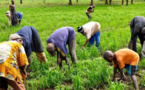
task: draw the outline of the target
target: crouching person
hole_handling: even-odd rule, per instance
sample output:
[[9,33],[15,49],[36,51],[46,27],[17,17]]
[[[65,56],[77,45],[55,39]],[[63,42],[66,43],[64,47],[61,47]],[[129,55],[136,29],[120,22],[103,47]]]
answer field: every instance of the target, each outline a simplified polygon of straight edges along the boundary
[[64,27],[62,28],[61,28],[57,30],[48,38],[47,43],[47,48],[46,48],[49,53],[53,56],[55,56],[55,52],[57,52],[57,63],[60,67],[61,69],[62,67],[62,60],[65,60],[68,66],[69,69],[69,61],[67,55],[68,51],[66,46],[68,43],[69,49],[69,51],[71,58],[72,61],[75,65],[77,61],[76,58],[75,46],[76,42],[76,35],[75,30],[71,27]]
[[135,52],[129,49],[121,49],[117,51],[113,53],[114,52],[109,51],[105,51],[104,55],[103,53],[104,60],[105,58],[108,62],[112,62],[113,60],[114,72],[113,81],[115,80],[115,76],[117,72],[117,68],[118,69],[121,75],[120,81],[121,80],[126,80],[126,78],[123,71],[123,68],[126,68],[128,72],[129,76],[130,75],[133,82],[133,84],[135,88],[135,90],[138,90],[137,77],[136,79],[135,73],[137,69],[137,67],[139,60],[139,55]]
[[16,36],[17,37],[16,39],[12,39],[9,41],[7,41],[0,43],[0,90],[7,90],[8,88],[8,83],[12,88],[13,86],[14,90],[25,90],[24,80],[27,76],[26,69],[27,64],[28,66],[28,61],[23,47],[22,44],[23,42],[21,37],[17,36]]

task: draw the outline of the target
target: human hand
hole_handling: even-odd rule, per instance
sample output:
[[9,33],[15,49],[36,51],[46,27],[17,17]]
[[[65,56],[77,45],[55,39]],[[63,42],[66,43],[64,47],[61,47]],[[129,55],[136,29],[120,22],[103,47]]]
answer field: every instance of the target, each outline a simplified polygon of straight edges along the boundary
[[84,49],[84,46],[82,46],[82,49]]

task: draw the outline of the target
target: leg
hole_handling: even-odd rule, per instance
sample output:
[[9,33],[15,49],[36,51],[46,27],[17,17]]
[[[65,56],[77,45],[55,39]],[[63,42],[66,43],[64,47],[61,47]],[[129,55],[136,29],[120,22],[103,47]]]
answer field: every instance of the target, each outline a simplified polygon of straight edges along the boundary
[[0,77],[0,90],[7,90],[8,86],[8,84],[5,79],[6,78]]
[[44,52],[36,52],[38,51],[35,52],[37,57],[40,61],[42,63],[43,62],[47,62],[47,60]]
[[136,79],[135,73],[137,70],[137,65],[135,66],[131,66],[131,78],[133,82],[133,84],[135,88],[135,90],[138,90],[137,77]]
[[100,42],[100,32],[101,31],[97,32],[95,36],[96,42],[96,46],[98,49],[99,52],[100,50],[100,46],[99,48]]
[[19,25],[21,22],[21,20],[19,20]]
[[69,51],[71,58],[72,61],[75,65],[77,63],[76,56],[76,37],[74,37],[74,38],[71,42],[70,41],[68,45],[69,47]]
[[133,82],[133,84],[135,88],[135,90],[139,90],[138,89],[137,79],[135,75],[131,75],[131,78]]
[[70,67],[68,58],[67,56],[65,60],[68,66],[69,71],[70,69]]
[[88,17],[90,21],[92,17],[90,13],[86,13],[86,14]]
[[89,47],[94,45],[94,41],[95,35],[94,35],[90,38],[89,43]]

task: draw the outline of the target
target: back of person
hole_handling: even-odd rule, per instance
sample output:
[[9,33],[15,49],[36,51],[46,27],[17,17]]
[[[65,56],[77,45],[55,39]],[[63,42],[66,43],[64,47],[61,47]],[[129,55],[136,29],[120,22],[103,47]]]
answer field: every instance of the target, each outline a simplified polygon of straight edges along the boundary
[[[125,64],[133,65],[137,65],[139,61],[139,55],[135,52],[133,50],[127,49],[121,49],[119,50],[114,53],[116,57],[117,62],[116,63],[116,64],[119,63],[119,67],[122,68],[126,65]],[[115,63],[114,62],[114,64],[115,64]]]
[[53,43],[58,47],[59,47],[66,55],[68,51],[67,50],[66,46],[68,43],[69,42],[74,39],[75,35],[76,35],[74,29],[71,27],[65,27],[58,29],[48,38],[47,43]]
[[[6,41],[8,42],[4,42],[0,43],[0,57],[1,55],[0,64],[0,73],[1,73],[0,77],[6,77],[8,79],[12,80],[17,78],[17,82],[22,83],[22,80],[26,77],[22,77],[19,71],[19,67],[24,65],[28,64],[26,55],[25,54],[24,48],[22,48],[22,45],[17,42],[13,41]],[[10,73],[12,76],[13,77],[7,77]],[[20,56],[22,57],[19,57]]]
[[89,38],[99,31],[100,29],[100,23],[92,21],[92,22],[87,23],[82,26],[84,28],[84,32],[90,36],[86,36]]

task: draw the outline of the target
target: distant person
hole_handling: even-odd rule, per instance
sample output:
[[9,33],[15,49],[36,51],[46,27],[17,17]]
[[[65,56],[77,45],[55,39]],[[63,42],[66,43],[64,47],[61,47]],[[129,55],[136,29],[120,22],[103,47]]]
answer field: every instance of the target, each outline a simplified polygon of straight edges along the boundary
[[89,42],[89,46],[95,45],[94,44],[95,39],[96,41],[96,46],[98,49],[99,52],[100,50],[100,46],[99,48],[100,42],[100,26],[101,28],[100,23],[92,21],[92,22],[87,23],[82,26],[80,26],[77,28],[79,33],[80,33],[86,37],[86,40],[83,46],[82,45],[82,49],[85,47],[88,42]]
[[145,57],[145,17],[141,16],[136,16],[138,17],[134,17],[132,20],[130,24],[131,32],[131,36],[129,44],[129,48],[137,52],[136,44],[137,38],[138,37],[139,37],[141,45],[142,45],[142,56]]
[[18,24],[19,23],[18,18],[17,11],[16,13],[16,8],[14,2],[14,0],[11,0],[11,3],[13,4],[9,5],[10,10],[10,14],[12,26],[14,26]]
[[[26,54],[29,62],[29,64],[31,60],[30,56],[33,50],[36,54],[36,55],[40,62],[47,62],[47,61],[44,51],[40,38],[38,34],[38,31],[36,30],[37,29],[31,26],[25,26],[21,28],[17,33],[13,34],[8,38],[12,39],[16,39],[18,37],[15,37],[15,35],[19,35],[22,39],[23,41],[23,45],[25,49]],[[28,72],[28,67],[27,70]]]
[[[8,18],[8,24],[10,25],[11,20],[10,11],[8,11],[7,10],[6,15]],[[23,13],[21,13],[17,12],[19,23],[20,25],[21,21],[22,17],[23,17]]]
[[113,53],[114,52],[109,51],[105,51],[105,53],[103,55],[104,59],[108,61],[108,62],[112,62],[113,60],[114,72],[113,81],[115,80],[116,72],[117,74],[117,69],[118,69],[121,75],[120,80],[126,80],[126,78],[123,71],[123,68],[126,68],[128,72],[129,76],[130,75],[133,82],[133,84],[135,88],[135,90],[139,90],[138,89],[137,79],[135,75],[137,68],[139,60],[139,55],[135,52],[129,49],[121,49],[117,51]]
[[10,39],[10,41],[7,41],[0,43],[0,90],[7,90],[8,88],[8,84],[12,87],[13,87],[14,90],[25,90],[25,88],[24,81],[27,76],[26,69],[27,65],[29,64],[26,56],[25,51],[22,45],[23,43],[22,38],[18,36],[14,36],[18,38],[14,39]]
[[76,35],[75,30],[71,27],[64,27],[59,29],[58,29],[53,33],[51,35],[47,40],[47,48],[46,48],[49,53],[53,56],[55,56],[55,52],[57,52],[57,63],[61,69],[62,67],[62,60],[65,60],[68,66],[69,69],[69,61],[67,55],[68,51],[67,48],[67,44],[69,47],[69,51],[71,58],[72,61],[75,65],[77,62],[76,57],[76,53],[75,49],[76,45]]
[[91,20],[92,17],[90,13],[93,13],[94,11],[95,5],[91,5],[93,6],[89,6],[86,11],[86,15],[87,15],[89,20]]

